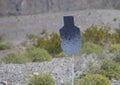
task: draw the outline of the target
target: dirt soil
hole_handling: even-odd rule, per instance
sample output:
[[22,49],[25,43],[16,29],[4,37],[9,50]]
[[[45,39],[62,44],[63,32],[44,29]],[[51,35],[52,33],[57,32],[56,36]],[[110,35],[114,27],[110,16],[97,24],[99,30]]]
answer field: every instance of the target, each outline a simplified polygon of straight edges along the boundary
[[26,40],[26,35],[29,34],[40,34],[42,29],[47,29],[49,33],[50,32],[55,31],[55,32],[59,32],[59,30],[63,25],[63,16],[74,16],[75,20],[75,21],[76,26],[80,27],[81,32],[82,31],[85,30],[85,29],[93,24],[100,26],[103,25],[108,25],[112,27],[112,28],[116,28],[120,27],[120,11],[118,10],[86,10],[82,11],[76,11],[68,12],[52,13],[46,14],[32,15],[20,16],[2,17],[0,19],[0,35],[3,35],[4,40],[10,41],[18,43],[22,41]]

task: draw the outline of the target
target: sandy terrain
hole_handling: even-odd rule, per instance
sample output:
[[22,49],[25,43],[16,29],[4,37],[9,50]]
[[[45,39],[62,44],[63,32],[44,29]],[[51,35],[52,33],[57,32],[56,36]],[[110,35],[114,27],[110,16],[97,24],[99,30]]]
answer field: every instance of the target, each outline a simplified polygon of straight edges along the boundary
[[82,31],[86,28],[93,24],[96,24],[100,26],[104,24],[106,25],[110,25],[113,28],[120,27],[120,11],[118,10],[86,10],[84,11],[80,11],[66,12],[54,13],[35,15],[19,16],[3,17],[0,18],[0,35],[3,35],[4,40],[12,41],[17,42],[19,42],[25,40],[25,36],[28,34],[40,34],[41,30],[43,29],[47,29],[49,33],[50,32],[55,31],[55,32],[59,32],[59,30],[63,25],[63,16],[69,16],[71,15],[75,17],[75,22],[76,26],[80,27]]

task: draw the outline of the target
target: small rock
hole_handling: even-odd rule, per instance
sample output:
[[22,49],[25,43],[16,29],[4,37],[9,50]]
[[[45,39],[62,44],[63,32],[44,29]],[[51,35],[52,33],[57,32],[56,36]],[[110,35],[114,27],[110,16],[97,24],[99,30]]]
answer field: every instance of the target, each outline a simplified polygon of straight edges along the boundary
[[38,72],[34,72],[33,75],[37,75],[36,76],[40,74]]
[[75,73],[75,77],[80,77],[82,74],[82,72],[78,71],[76,72]]
[[1,81],[0,85],[9,85],[7,81]]

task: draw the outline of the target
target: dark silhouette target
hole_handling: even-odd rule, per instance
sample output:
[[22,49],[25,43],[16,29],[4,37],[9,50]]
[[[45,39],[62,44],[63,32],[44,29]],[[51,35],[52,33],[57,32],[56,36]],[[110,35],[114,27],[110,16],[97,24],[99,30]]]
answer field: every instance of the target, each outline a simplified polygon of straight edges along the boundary
[[79,54],[81,45],[80,34],[80,29],[74,25],[74,20],[73,16],[64,16],[64,25],[60,30],[60,37],[62,50],[63,50],[65,54]]

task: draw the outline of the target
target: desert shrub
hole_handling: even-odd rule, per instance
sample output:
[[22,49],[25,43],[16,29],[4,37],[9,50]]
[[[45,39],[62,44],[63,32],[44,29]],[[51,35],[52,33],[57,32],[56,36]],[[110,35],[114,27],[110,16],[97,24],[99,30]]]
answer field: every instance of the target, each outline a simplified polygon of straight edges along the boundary
[[117,55],[113,58],[113,62],[114,61],[120,64],[120,50],[119,52],[114,55]]
[[47,50],[51,55],[56,55],[62,52],[62,50],[60,44],[60,37],[57,33],[53,32],[50,34],[48,34],[46,30],[42,29],[44,30],[40,33],[42,34],[38,36],[39,35],[35,35],[31,34],[27,35],[27,39],[31,40],[29,41],[32,42],[34,46]]
[[27,39],[32,40],[36,38],[37,38],[37,36],[33,34],[27,34],[26,37]]
[[[110,80],[107,78],[99,74],[87,74],[85,75],[80,78],[75,78],[75,80],[74,85],[111,85]],[[71,85],[70,81],[69,83],[65,83],[65,85]]]
[[83,77],[79,80],[77,81],[76,79],[76,84],[74,85],[111,85],[111,84],[108,78],[105,77],[101,75],[97,74],[89,74]]
[[85,53],[89,54],[90,53],[101,53],[103,51],[102,47],[96,44],[89,42],[85,43],[84,43],[80,51],[80,53],[83,53],[81,54]]
[[[30,44],[28,45],[32,44],[35,44],[36,43],[36,39],[40,36],[32,34],[27,34],[26,37],[27,42],[21,43],[24,45],[25,45]],[[26,44],[24,44],[24,43],[25,43]]]
[[115,31],[115,35],[114,33],[116,43],[120,43],[120,28],[116,28]]
[[111,44],[110,48],[110,52],[115,52],[113,53],[120,52],[120,44]]
[[113,60],[118,63],[120,64],[120,55],[116,56]]
[[90,62],[86,63],[87,67],[86,69],[83,69],[83,74],[93,74],[97,72],[95,71],[98,71],[100,67],[99,63],[100,65],[99,61],[98,63],[96,63],[89,61]]
[[50,54],[45,50],[40,48],[36,48],[33,46],[31,46],[27,48],[26,51],[26,55],[30,58],[31,58],[33,62],[40,61],[50,61],[52,58]]
[[7,56],[1,59],[6,63],[14,63],[19,64],[29,62],[32,60],[28,58],[28,57],[23,54],[18,52],[13,52],[15,53],[11,53],[7,54]]
[[54,85],[55,83],[55,82],[51,76],[47,74],[42,74],[40,75],[35,75],[30,78],[26,85]]
[[105,76],[109,78],[110,79],[115,78],[113,79],[120,80],[120,65],[117,63],[109,59],[104,59],[106,60],[103,60],[101,64],[101,68],[97,71],[97,73]]
[[0,42],[0,50],[2,50],[9,49],[12,45],[12,43],[10,42]]
[[46,32],[44,36],[37,38],[37,42],[35,46],[45,49],[51,54],[54,55],[61,53],[62,51],[60,44],[60,38],[58,34],[53,32],[54,33],[49,34],[47,33]]
[[61,52],[62,52],[60,44],[60,38],[58,34],[57,33],[53,33],[50,35],[50,39],[48,43],[49,45],[47,48],[48,52],[50,52],[52,54],[57,54]]
[[106,43],[110,41],[111,40],[112,42],[113,38],[113,36],[110,32],[109,34],[110,29],[111,28],[107,26],[103,26],[100,28],[97,27],[99,26],[93,25],[91,26],[85,30],[85,31],[81,33],[82,35],[82,43],[88,42],[92,42],[96,44],[99,44],[104,46],[105,44]]
[[115,62],[120,63],[120,44],[111,44],[110,48],[110,52],[112,52],[113,53],[115,57],[113,59]]

